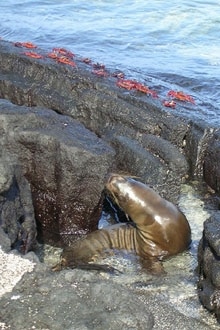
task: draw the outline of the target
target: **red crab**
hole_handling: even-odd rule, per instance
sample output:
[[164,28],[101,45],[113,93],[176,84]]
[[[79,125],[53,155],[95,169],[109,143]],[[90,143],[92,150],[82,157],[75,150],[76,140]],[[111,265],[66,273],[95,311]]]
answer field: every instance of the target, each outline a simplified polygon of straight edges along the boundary
[[108,75],[107,71],[106,71],[103,69],[96,69],[98,70],[93,70],[92,73],[98,75],[98,76],[107,77]]
[[104,70],[105,69],[105,65],[100,63],[94,63],[93,65],[94,69],[103,69]]
[[37,46],[36,45],[30,42],[16,42],[13,44],[17,47],[26,47],[24,48],[34,49],[35,48],[36,50]]
[[49,53],[48,52],[47,57],[48,57],[52,59],[57,59],[58,57],[59,56],[55,53],[53,52]]
[[146,86],[140,83],[136,83],[135,88],[137,90],[144,93],[151,95],[153,97],[158,97],[157,93],[154,91],[150,90],[148,86]]
[[37,59],[42,59],[43,57],[43,56],[34,52],[24,52],[23,54],[29,57]]
[[167,95],[175,99],[182,101],[191,102],[189,103],[195,104],[195,100],[191,96],[186,94],[181,91],[178,91],[170,90]]
[[174,109],[176,106],[176,102],[173,100],[169,101],[165,100],[164,99],[163,104],[165,107],[170,107]]
[[112,76],[117,78],[120,79],[124,79],[125,75],[123,72],[114,72],[112,75]]
[[149,94],[153,96],[154,97],[158,97],[156,92],[149,89],[149,87],[145,85],[133,80],[123,79],[119,79],[116,83],[117,86],[125,89],[130,90],[134,89],[143,93]]
[[83,58],[82,61],[83,62],[87,64],[91,64],[92,62],[93,61],[89,58]]
[[119,79],[116,83],[117,86],[121,88],[126,88],[124,89],[130,90],[135,89],[136,83],[136,81],[125,79]]
[[55,48],[57,47],[53,48],[53,52],[57,53],[61,55],[65,56],[69,58],[72,58],[76,55],[70,51],[65,49],[66,48]]
[[73,67],[77,66],[76,65],[76,63],[68,58],[64,56],[60,56],[62,57],[57,57],[56,60],[57,62],[69,65]]

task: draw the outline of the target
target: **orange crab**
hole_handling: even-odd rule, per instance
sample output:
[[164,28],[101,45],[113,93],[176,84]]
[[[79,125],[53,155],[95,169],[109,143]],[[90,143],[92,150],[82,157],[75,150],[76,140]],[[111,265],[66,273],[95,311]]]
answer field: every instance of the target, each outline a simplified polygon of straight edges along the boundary
[[43,56],[37,53],[33,52],[24,52],[23,54],[29,57],[37,59],[42,59],[43,57]]
[[49,54],[48,52],[47,57],[53,59],[57,59],[59,57],[56,53],[52,52],[50,53]]
[[50,52],[52,53],[48,53],[47,56],[47,57],[52,59],[55,60],[60,63],[69,65],[73,67],[77,66],[76,65],[76,63],[70,59],[71,58],[65,56],[61,56],[54,52]]
[[135,89],[136,83],[137,82],[132,80],[126,79],[119,79],[116,83],[117,86],[121,88],[126,88],[124,89],[130,90]]
[[65,49],[66,48],[55,48],[57,47],[53,48],[53,52],[57,53],[64,56],[72,59],[75,55],[75,54],[70,51]]
[[165,100],[164,99],[163,104],[165,107],[170,107],[174,109],[176,106],[176,102],[173,100],[169,101]]
[[76,63],[68,58],[64,56],[60,56],[62,57],[57,57],[56,60],[57,62],[69,65],[73,67],[77,66],[76,65]]
[[137,90],[143,93],[145,93],[152,96],[152,97],[156,97],[154,98],[158,97],[157,93],[154,91],[149,89],[149,87],[144,85],[140,83],[136,83],[135,88]]
[[112,77],[115,77],[119,79],[124,79],[125,75],[123,72],[114,72],[113,74],[112,72]]
[[98,75],[98,76],[107,77],[108,76],[108,72],[103,69],[96,69],[98,70],[93,70],[92,73]]
[[94,63],[93,65],[94,69],[100,69],[104,70],[105,69],[105,65],[101,63]]
[[117,86],[129,90],[135,89],[136,90],[143,93],[148,94],[154,97],[158,97],[157,93],[154,91],[150,90],[148,86],[145,86],[145,85],[134,80],[124,79],[119,79],[116,83]]
[[93,61],[89,58],[82,58],[84,59],[80,60],[86,64],[91,64],[92,62]]
[[195,100],[191,96],[186,94],[181,91],[178,91],[170,90],[167,95],[175,99],[182,101],[189,102],[193,104],[195,104]]
[[31,49],[36,49],[37,47],[36,45],[30,42],[16,42],[13,44],[17,47],[23,47]]

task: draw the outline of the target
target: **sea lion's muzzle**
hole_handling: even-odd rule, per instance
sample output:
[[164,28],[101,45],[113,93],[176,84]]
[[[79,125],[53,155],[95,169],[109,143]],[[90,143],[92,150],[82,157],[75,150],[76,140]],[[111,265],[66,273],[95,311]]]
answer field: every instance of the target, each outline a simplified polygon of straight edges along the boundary
[[[119,207],[121,206],[119,202],[119,200],[121,201],[125,199],[124,189],[123,188],[125,184],[126,186],[127,178],[122,176],[121,176],[118,174],[111,173],[108,177],[105,186],[107,192],[113,199]],[[123,190],[123,194],[122,192]]]
[[120,183],[124,183],[126,182],[126,178],[117,174],[113,173],[112,173],[108,176],[106,184],[106,188],[109,189],[109,188],[114,190],[116,189],[118,191]]

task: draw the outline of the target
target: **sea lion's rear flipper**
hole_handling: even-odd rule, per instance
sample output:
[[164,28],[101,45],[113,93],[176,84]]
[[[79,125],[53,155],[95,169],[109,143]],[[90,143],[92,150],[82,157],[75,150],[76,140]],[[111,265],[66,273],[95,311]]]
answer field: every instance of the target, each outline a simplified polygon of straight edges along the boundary
[[76,266],[74,268],[86,270],[94,270],[108,273],[117,275],[115,274],[123,273],[117,269],[113,267],[108,265],[109,264],[102,264],[88,263],[86,264],[79,264]]
[[122,272],[115,268],[106,264],[85,263],[80,263],[78,264],[69,262],[68,266],[64,266],[62,263],[62,262],[52,267],[52,271],[60,271],[65,268],[68,269],[79,269],[91,271],[92,270],[108,273],[112,274],[117,275],[121,273],[122,275]]

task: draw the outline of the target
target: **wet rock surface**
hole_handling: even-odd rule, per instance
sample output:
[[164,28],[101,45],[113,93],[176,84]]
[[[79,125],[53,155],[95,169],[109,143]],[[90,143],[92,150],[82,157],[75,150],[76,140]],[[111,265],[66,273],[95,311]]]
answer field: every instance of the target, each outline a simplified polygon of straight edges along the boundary
[[215,191],[219,193],[220,191],[220,168],[219,164],[220,160],[220,130],[219,130],[215,132],[215,133],[212,137],[209,142],[208,148],[205,156],[204,163],[204,177],[209,186],[216,190]]
[[34,247],[36,241],[37,231],[34,210],[31,193],[30,186],[28,182],[22,174],[19,166],[13,165],[12,156],[10,160],[7,154],[6,157],[1,157],[0,160],[0,219],[1,230],[6,234],[9,241],[10,241],[10,245],[7,244],[7,240],[2,237],[1,242],[1,246],[6,250],[10,250],[10,248],[18,248],[21,252],[25,253],[30,249]]
[[[48,329],[59,330],[62,324],[63,329],[85,330],[90,329],[127,329],[176,329],[177,324],[182,329],[207,329],[207,325],[204,323],[186,316],[174,309],[170,308],[168,304],[157,298],[153,292],[148,292],[146,295],[138,293],[134,285],[119,283],[115,282],[113,278],[109,277],[106,279],[103,275],[90,272],[85,272],[78,270],[67,270],[57,273],[51,273],[45,265],[38,263],[33,272],[24,275],[22,279],[12,292],[4,295],[0,302],[0,310],[1,322],[3,322],[11,329]],[[141,283],[141,287],[146,286],[159,279],[146,278],[146,283]]]
[[[55,244],[68,243],[70,239],[96,228],[101,212],[103,187],[106,175],[111,170],[128,172],[139,177],[151,185],[164,197],[176,203],[178,201],[181,184],[187,178],[200,178],[219,194],[219,162],[219,127],[202,122],[196,122],[190,118],[190,107],[188,116],[181,116],[181,105],[177,112],[162,109],[158,100],[145,95],[120,89],[116,85],[113,77],[107,79],[93,75],[85,64],[76,59],[77,69],[58,64],[45,57],[43,60],[30,59],[24,55],[24,51],[11,43],[0,40],[0,60],[1,64],[0,79],[0,148],[0,206],[1,244],[5,251],[9,251],[11,247],[19,248],[23,253],[34,247],[38,228],[44,241]],[[219,214],[204,224],[204,232],[199,251],[199,266],[200,276],[199,289],[201,302],[219,317],[219,282],[218,278],[219,262],[218,248],[219,236],[218,230],[210,230],[209,221],[219,228]],[[63,274],[52,275],[45,268],[45,276],[54,276],[59,287]],[[151,323],[152,315],[148,313],[144,321]],[[26,279],[28,292],[31,277]],[[97,324],[105,324],[101,316]],[[136,318],[132,324],[137,327]],[[71,329],[72,324],[66,326]],[[124,326],[121,322],[119,328]]]
[[[110,144],[115,144],[114,148],[116,152],[116,167],[121,170],[130,172],[134,175],[140,176],[145,181],[152,185],[163,195],[174,202],[178,200],[181,180],[188,176],[188,164],[185,160],[180,164],[173,159],[184,159],[183,149],[190,124],[190,120],[178,117],[171,112],[161,110],[161,105],[157,100],[147,96],[141,97],[140,94],[134,95],[117,87],[113,78],[105,79],[95,76],[85,63],[78,61],[76,70],[68,66],[58,65],[48,58],[38,61],[29,58],[23,55],[22,49],[18,48],[7,42],[1,41],[0,46],[1,73],[0,78],[0,97],[9,99],[10,101],[19,105],[34,106],[42,106],[53,110],[63,115],[67,115],[75,119]],[[172,154],[176,156],[168,159],[164,152],[165,141],[172,146]],[[121,158],[121,151],[125,144],[129,157],[129,163],[125,157]],[[148,141],[153,134],[155,142],[153,144]],[[138,146],[139,154],[137,154],[134,145]],[[138,157],[142,152],[146,157]],[[145,166],[148,161],[151,166]],[[159,180],[164,177],[162,184]],[[124,142],[127,138],[129,143]]]
[[214,214],[208,219],[204,223],[204,227],[203,236],[200,242],[198,253],[198,260],[199,274],[200,274],[198,286],[199,291],[199,297],[203,305],[209,310],[215,313],[220,323],[220,213],[219,211]]
[[[31,108],[17,106],[3,99],[0,103],[0,128],[3,137],[0,142],[2,150],[7,150],[7,154],[20,166],[20,177],[30,183],[38,229],[43,233],[43,241],[53,243],[65,242],[79,232],[96,230],[101,211],[101,198],[105,177],[112,166],[112,160],[114,156],[114,150],[94,134],[86,129],[83,125],[68,117],[60,115],[51,110],[37,107]],[[27,191],[26,187],[16,188],[16,183],[12,182],[14,187],[9,186],[7,192],[2,191],[2,199],[14,199],[14,204],[18,204],[17,199],[22,199],[22,194]],[[8,228],[5,218],[18,226],[19,222],[24,221],[22,211],[13,218],[7,212],[16,210],[16,205],[11,207],[4,203],[2,214],[4,225]],[[22,204],[30,203],[31,195],[29,191],[29,201],[26,195]],[[12,242],[16,242],[16,233],[12,233],[13,237]],[[13,191],[15,196],[8,196]],[[32,205],[32,219],[34,214]]]

